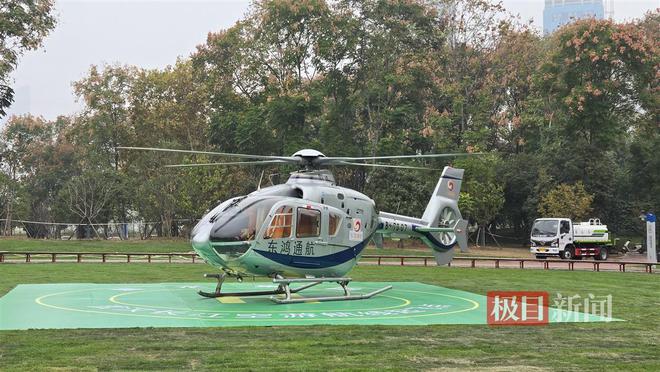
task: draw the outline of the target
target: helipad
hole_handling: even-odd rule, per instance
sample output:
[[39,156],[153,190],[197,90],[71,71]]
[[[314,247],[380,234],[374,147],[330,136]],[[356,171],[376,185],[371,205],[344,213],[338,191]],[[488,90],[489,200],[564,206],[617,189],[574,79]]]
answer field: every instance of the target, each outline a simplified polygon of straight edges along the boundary
[[[393,289],[368,300],[336,302],[317,302],[283,305],[274,304],[268,297],[229,297],[217,299],[202,298],[196,294],[197,290],[213,291],[214,285],[209,283],[94,284],[90,283],[19,285],[0,299],[0,330],[43,328],[61,329],[68,328],[186,327],[257,326],[303,325],[316,324],[407,325],[452,324],[486,324],[486,297],[472,293],[414,282],[353,282],[350,287],[354,293],[366,293],[391,284]],[[550,322],[575,321],[607,321],[601,317],[552,309],[549,313]],[[226,283],[222,290],[235,291],[274,289],[273,283]],[[341,290],[337,285],[324,284],[306,291],[305,296],[315,297]]]

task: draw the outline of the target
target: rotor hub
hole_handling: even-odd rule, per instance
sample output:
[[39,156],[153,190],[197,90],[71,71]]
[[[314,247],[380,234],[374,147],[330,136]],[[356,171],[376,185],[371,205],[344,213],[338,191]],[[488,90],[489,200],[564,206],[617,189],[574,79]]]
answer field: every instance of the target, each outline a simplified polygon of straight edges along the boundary
[[324,154],[316,150],[312,149],[303,149],[296,152],[291,156],[295,157],[299,157],[307,159],[309,158],[313,159],[315,158],[326,157]]
[[292,155],[292,158],[299,160],[301,165],[305,167],[305,169],[315,169],[321,165],[319,160],[326,157],[324,154],[316,150],[312,149],[304,149],[298,151]]

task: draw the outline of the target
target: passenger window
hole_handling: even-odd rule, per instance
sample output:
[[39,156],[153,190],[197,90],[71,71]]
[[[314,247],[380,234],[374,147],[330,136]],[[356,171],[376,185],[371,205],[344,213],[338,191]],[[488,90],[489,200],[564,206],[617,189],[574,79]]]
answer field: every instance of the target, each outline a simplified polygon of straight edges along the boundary
[[296,237],[300,238],[315,237],[320,236],[320,228],[321,212],[315,209],[297,208],[297,218]]
[[560,230],[560,234],[569,233],[570,229],[570,226],[568,221],[561,221]]
[[333,213],[329,213],[329,226],[328,233],[331,237],[332,236],[336,235],[340,226],[341,217],[338,215]]
[[276,239],[287,238],[291,236],[292,214],[292,207],[288,206],[283,206],[277,209],[268,228],[264,237],[264,239]]

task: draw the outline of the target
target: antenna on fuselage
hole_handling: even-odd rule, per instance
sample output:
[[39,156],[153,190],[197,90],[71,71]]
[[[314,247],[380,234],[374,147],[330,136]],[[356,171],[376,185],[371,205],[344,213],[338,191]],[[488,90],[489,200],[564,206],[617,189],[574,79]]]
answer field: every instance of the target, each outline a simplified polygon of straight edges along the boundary
[[264,174],[264,170],[262,170],[259,180],[258,187],[257,186],[257,190],[258,192],[261,188],[261,184],[263,179]]

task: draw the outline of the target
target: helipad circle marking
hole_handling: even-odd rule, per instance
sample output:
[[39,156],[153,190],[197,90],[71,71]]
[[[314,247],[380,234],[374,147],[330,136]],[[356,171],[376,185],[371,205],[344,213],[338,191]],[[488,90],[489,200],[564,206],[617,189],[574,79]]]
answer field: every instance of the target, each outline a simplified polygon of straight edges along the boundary
[[35,299],[35,302],[40,305],[60,310],[79,312],[100,314],[109,315],[129,316],[138,317],[156,318],[171,319],[176,319],[199,320],[214,320],[212,319],[189,317],[177,317],[167,316],[151,315],[133,314],[117,313],[100,311],[79,309],[60,306],[44,303],[43,299],[50,297],[66,294],[82,292],[88,291],[92,291],[95,289],[84,289],[82,290],[78,290],[68,291],[44,295]]
[[[46,303],[43,300],[47,298],[65,294],[76,293],[97,290],[95,289],[84,289],[80,290],[66,291],[41,296],[35,299],[36,303],[43,306],[61,310],[78,312],[119,316],[127,316],[153,318],[170,319],[202,320],[209,321],[238,322],[253,322],[257,321],[276,322],[298,321],[302,320],[307,321],[323,321],[327,318],[305,318],[279,319],[275,318],[263,319],[248,319],[206,318],[196,317],[174,316],[147,315],[139,314],[132,314],[80,309],[54,305]],[[387,316],[371,318],[358,318],[361,320],[371,320],[402,319],[453,314],[475,310],[480,306],[478,302],[468,298],[446,294],[411,290],[399,289],[399,291],[426,294],[454,298],[472,303],[472,307],[453,311],[422,314],[392,317]],[[342,320],[356,320],[353,318],[332,318],[333,321]]]
[[[158,289],[156,290],[143,290],[117,294],[109,298],[109,301],[121,305],[141,307],[174,310],[185,311],[189,311],[192,309],[185,308],[169,307],[165,306],[149,305],[129,303],[118,301],[116,298],[132,294],[148,292],[153,292],[166,291],[169,289]],[[381,294],[381,296],[403,301],[403,304],[388,307],[378,308],[356,309],[346,309],[346,311],[364,311],[387,310],[403,307],[411,304],[410,300],[404,298]],[[287,309],[289,310],[267,311],[262,311],[258,310],[254,311],[245,311],[251,313],[289,313],[295,310]],[[214,310],[216,309],[208,310],[199,310],[195,309],[192,311],[205,311],[217,313],[240,313],[240,311],[232,310],[234,311]],[[312,312],[322,312],[339,311],[334,309],[332,310],[325,309],[297,310],[295,311],[303,311],[307,313]],[[174,290],[187,290],[179,288]]]

